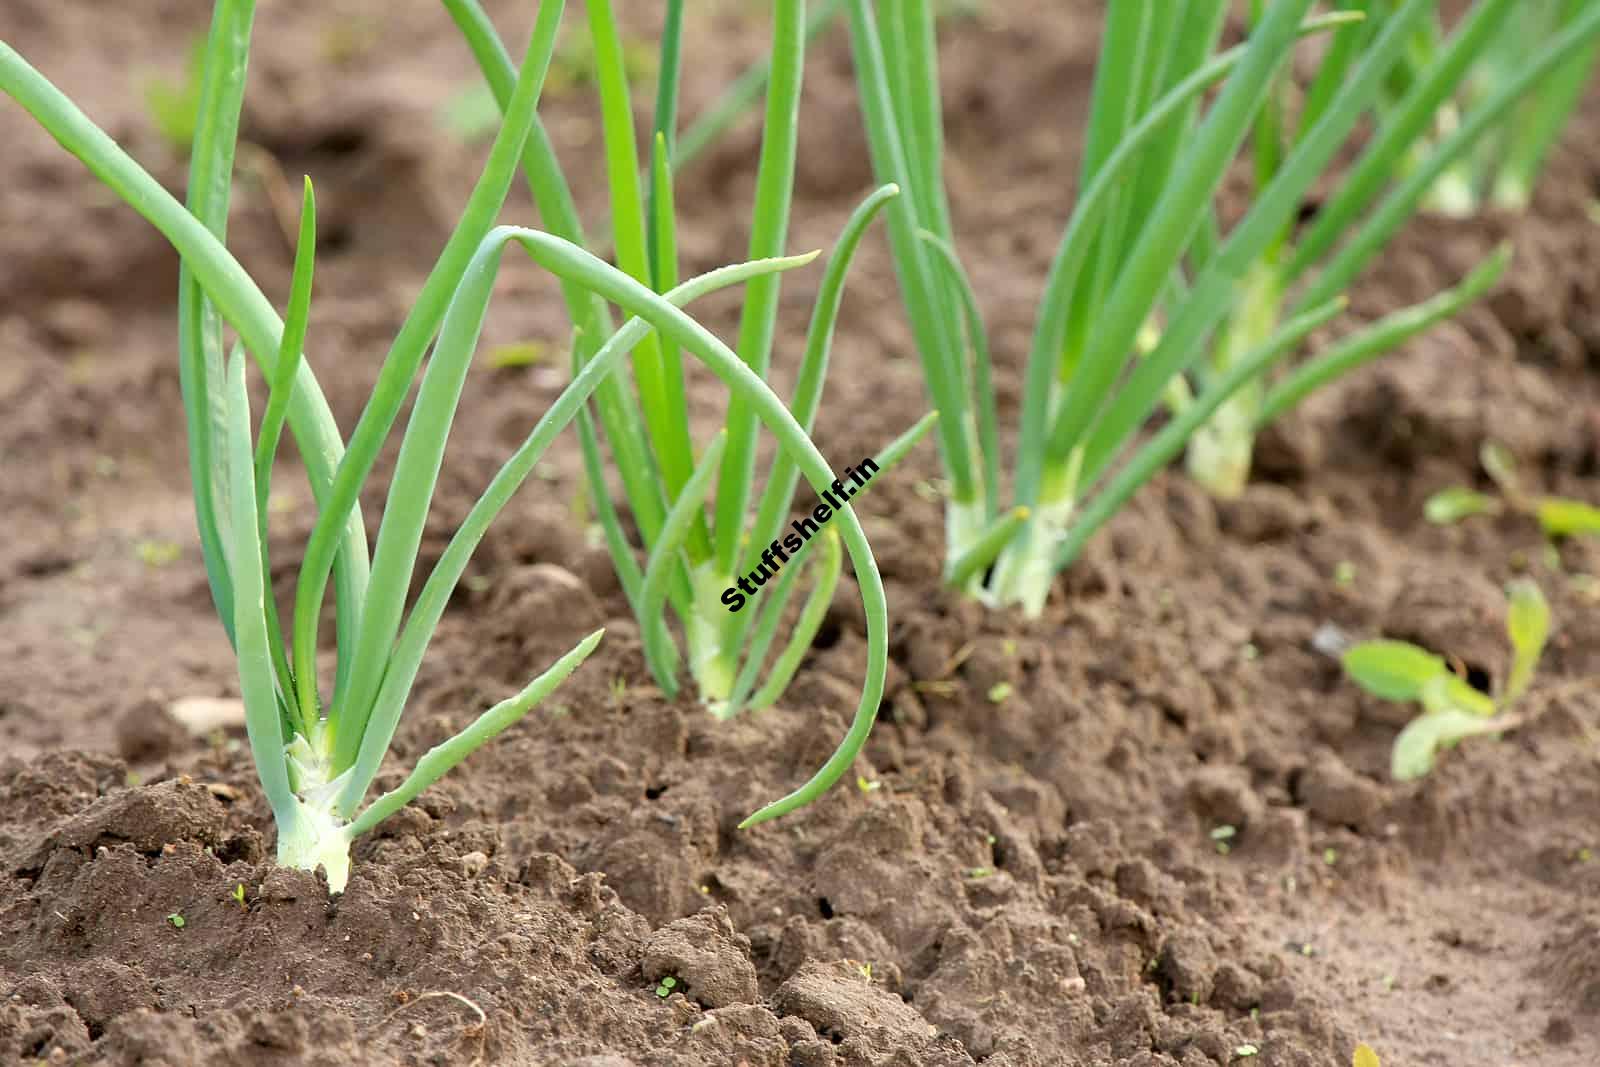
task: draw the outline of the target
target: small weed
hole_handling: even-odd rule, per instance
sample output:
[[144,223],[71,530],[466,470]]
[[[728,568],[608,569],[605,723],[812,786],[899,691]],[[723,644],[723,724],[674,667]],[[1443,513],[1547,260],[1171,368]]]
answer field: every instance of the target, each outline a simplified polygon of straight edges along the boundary
[[548,362],[551,355],[550,347],[542,342],[530,341],[496,346],[490,349],[488,357],[489,365],[496,369],[508,369],[532,366]]
[[165,917],[167,922],[176,929],[183,929],[186,925],[186,920],[180,912],[174,912],[169,914]]
[[1512,667],[1498,696],[1490,696],[1471,686],[1442,657],[1407,642],[1387,640],[1367,641],[1348,648],[1341,659],[1347,675],[1369,693],[1389,701],[1421,703],[1423,709],[1397,736],[1391,755],[1391,775],[1401,781],[1422,777],[1432,769],[1438,753],[1474,735],[1500,733],[1518,723],[1504,714],[1527,690],[1549,635],[1549,608],[1541,590],[1531,581],[1519,578],[1508,586],[1507,632],[1512,648]]
[[1573,536],[1600,535],[1600,508],[1568,498],[1528,493],[1521,482],[1515,458],[1503,444],[1490,440],[1480,448],[1480,462],[1499,490],[1498,497],[1465,487],[1451,487],[1435,493],[1424,504],[1424,516],[1436,525],[1453,525],[1473,516],[1501,514],[1508,510],[1535,518],[1547,538],[1556,539]]
[[161,568],[176,562],[181,556],[181,547],[174,542],[157,540],[139,541],[135,548],[136,553],[141,561],[149,568]]
[[192,41],[183,76],[178,82],[161,77],[152,77],[145,83],[143,92],[146,110],[151,124],[175,153],[186,154],[194,140],[200,105],[203,66],[205,59],[205,39],[198,36]]

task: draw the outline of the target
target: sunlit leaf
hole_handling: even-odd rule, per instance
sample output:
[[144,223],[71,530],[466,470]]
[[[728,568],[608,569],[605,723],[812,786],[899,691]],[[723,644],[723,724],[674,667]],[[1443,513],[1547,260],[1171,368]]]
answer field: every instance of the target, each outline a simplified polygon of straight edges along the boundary
[[1507,496],[1516,496],[1520,491],[1520,484],[1517,473],[1515,457],[1506,446],[1496,441],[1491,440],[1484,442],[1480,449],[1480,461],[1484,469]]
[[1421,700],[1424,687],[1429,680],[1449,673],[1444,659],[1410,643],[1391,640],[1375,640],[1354,645],[1344,653],[1341,661],[1347,676],[1368,692],[1385,699],[1397,701]]
[[1434,494],[1424,503],[1424,515],[1428,521],[1437,525],[1452,525],[1462,520],[1473,516],[1499,513],[1502,509],[1500,502],[1495,498],[1467,487],[1451,487]]
[[1536,515],[1545,534],[1552,538],[1582,535],[1600,535],[1600,509],[1582,502],[1563,498],[1548,497],[1540,499],[1536,506]]
[[1424,714],[1412,720],[1396,738],[1391,754],[1391,776],[1398,781],[1413,780],[1424,776],[1432,770],[1439,750],[1452,747],[1469,736],[1495,732],[1495,725],[1472,713],[1460,710],[1443,710]]
[[1524,693],[1531,682],[1549,634],[1550,616],[1548,604],[1539,586],[1530,580],[1520,579],[1508,585],[1507,632],[1513,648],[1513,659],[1504,696],[1506,702],[1514,701]]
[[1481,717],[1492,716],[1497,709],[1492,698],[1453,673],[1446,672],[1430,679],[1424,684],[1420,697],[1426,711],[1431,712],[1454,710],[1465,711]]
[[1352,1067],[1382,1067],[1377,1053],[1366,1043],[1361,1043],[1355,1049],[1352,1060]]
[[526,367],[546,362],[550,356],[549,346],[537,341],[529,341],[499,345],[490,349],[488,356],[489,365],[496,369],[504,369]]

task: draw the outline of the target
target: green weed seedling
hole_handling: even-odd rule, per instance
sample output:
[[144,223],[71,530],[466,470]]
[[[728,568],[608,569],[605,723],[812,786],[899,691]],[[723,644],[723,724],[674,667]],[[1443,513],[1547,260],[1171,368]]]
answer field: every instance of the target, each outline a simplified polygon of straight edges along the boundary
[[1346,676],[1368,692],[1385,700],[1422,704],[1423,711],[1400,732],[1391,751],[1391,775],[1399,782],[1419,778],[1431,771],[1439,752],[1474,736],[1500,733],[1520,723],[1507,712],[1528,691],[1548,637],[1550,624],[1548,604],[1536,583],[1517,579],[1508,588],[1507,631],[1513,653],[1508,677],[1496,697],[1485,694],[1454,673],[1444,658],[1418,646],[1403,641],[1377,640],[1355,644],[1341,656]]
[[1546,537],[1553,539],[1582,535],[1600,536],[1600,508],[1569,498],[1529,493],[1521,482],[1515,458],[1507,447],[1495,441],[1486,441],[1480,449],[1480,462],[1500,492],[1497,497],[1468,487],[1449,487],[1430,496],[1424,506],[1425,517],[1436,525],[1451,525],[1475,516],[1500,514],[1508,510],[1535,518]]
[[143,89],[146,108],[151,123],[173,151],[183,153],[189,150],[194,140],[199,114],[206,50],[206,39],[200,38],[192,42],[183,77],[176,81],[160,76],[149,78]]
[[[834,477],[803,428],[748,365],[680,309],[703,294],[802,265],[812,257],[763,257],[654,290],[557,235],[494,223],[536,127],[536,109],[564,8],[562,0],[541,2],[521,68],[504,59],[505,117],[458,223],[385,357],[367,404],[347,442],[340,434],[304,351],[313,276],[316,212],[310,182],[305,188],[287,315],[280,317],[223,244],[255,7],[253,0],[217,0],[207,41],[187,205],[181,204],[11,47],[0,42],[0,88],[161,232],[179,253],[179,364],[199,536],[212,596],[238,661],[249,746],[278,831],[277,859],[282,866],[325,871],[331,893],[346,888],[351,844],[541,702],[593,651],[602,634],[593,632],[520,692],[490,708],[459,733],[429,750],[393,789],[365,802],[395,735],[427,646],[477,544],[553,441],[634,347],[653,337],[705,362],[778,438],[782,455],[816,487],[829,485]],[[500,257],[508,244],[520,247],[596,316],[615,306],[628,318],[618,330],[586,331],[585,358],[568,386],[486,488],[439,557],[408,614],[406,602],[446,444],[487,311]],[[266,548],[271,478],[283,429],[295,436],[318,512],[295,584],[291,619],[280,625]],[[863,590],[876,674],[854,728],[833,760],[805,787],[755,816],[768,819],[810,801],[848,767],[871,724],[881,693],[887,641],[882,586],[858,521],[846,508],[839,524]],[[411,405],[374,544],[370,546],[358,499],[407,400]],[[335,664],[330,692],[318,674],[319,629],[330,581],[335,600]],[[269,385],[265,408],[254,428],[245,377],[252,358]],[[224,345],[224,324],[238,334],[230,355]]]
[[[633,391],[618,376],[597,390],[594,416],[586,409],[578,418],[592,503],[625,594],[639,621],[649,666],[660,688],[676,696],[684,667],[703,703],[721,718],[768,706],[782,694],[821,625],[848,549],[867,612],[868,674],[847,743],[808,784],[746,821],[758,822],[804,803],[846,774],[876,715],[888,661],[882,584],[852,509],[838,509],[839,521],[797,552],[784,538],[802,472],[820,495],[834,480],[806,436],[819,408],[846,272],[869,223],[899,192],[888,184],[870,194],[847,222],[821,281],[790,405],[799,434],[787,440],[747,393],[734,394],[721,432],[700,448],[690,439],[680,338],[661,332],[646,336],[632,352]],[[649,159],[641,166],[621,42],[610,0],[587,0],[586,12],[597,64],[596,81],[610,195],[610,229],[618,266],[638,284],[659,292],[673,288],[678,274],[674,181],[675,162],[689,147],[679,142],[677,104],[685,4],[679,0],[666,3]],[[797,113],[806,44],[819,22],[807,19],[804,0],[777,0],[771,6],[772,44],[759,84],[767,96],[748,248],[753,260],[783,255],[787,239],[796,157]],[[553,148],[536,121],[524,155],[524,170],[545,227],[578,246],[586,243],[570,188]],[[742,374],[764,379],[775,347],[779,286],[771,273],[748,284],[735,349]],[[513,71],[496,32],[477,0],[444,0],[499,103],[508,106]],[[615,331],[607,307],[579,287],[564,288],[574,325],[573,366],[579,374]],[[783,449],[766,473],[764,491],[754,493],[756,420],[778,431]],[[931,424],[930,415],[872,458],[880,470],[888,470]],[[614,501],[602,454],[608,447],[620,477],[620,493],[641,543],[636,547]],[[812,584],[784,643],[776,642],[805,572]],[[753,607],[728,594],[742,577],[766,587]],[[753,497],[757,506],[753,523],[745,515]],[[682,646],[668,624],[677,619]]]
[[[1311,18],[1311,0],[1256,3],[1245,43],[1217,51],[1227,0],[1138,0],[1108,5],[1076,198],[1044,284],[1028,359],[1009,506],[1004,501],[990,356],[979,304],[955,250],[942,170],[943,132],[933,20],[928,0],[851,0],[852,37],[861,105],[876,173],[908,191],[887,213],[902,295],[939,423],[938,436],[947,479],[945,579],[980,600],[1039,613],[1055,575],[1140,486],[1188,446],[1190,469],[1212,490],[1227,495],[1244,485],[1256,433],[1319,387],[1400,344],[1484,293],[1505,269],[1509,251],[1501,248],[1454,288],[1355,331],[1275,379],[1268,372],[1339,312],[1351,283],[1417,208],[1436,175],[1480,141],[1489,127],[1600,34],[1600,4],[1582,12],[1471,111],[1414,171],[1397,180],[1398,162],[1517,5],[1516,0],[1479,0],[1376,132],[1303,234],[1294,227],[1306,199],[1344,147],[1372,118],[1419,25],[1434,12],[1431,0],[1406,0],[1379,22],[1360,0]],[[1240,220],[1224,234],[1214,206],[1221,183],[1247,140],[1256,165],[1256,189]],[[1301,99],[1290,99],[1285,65],[1301,36],[1332,33],[1322,66]],[[1141,431],[1163,404],[1173,416],[1154,436]]]

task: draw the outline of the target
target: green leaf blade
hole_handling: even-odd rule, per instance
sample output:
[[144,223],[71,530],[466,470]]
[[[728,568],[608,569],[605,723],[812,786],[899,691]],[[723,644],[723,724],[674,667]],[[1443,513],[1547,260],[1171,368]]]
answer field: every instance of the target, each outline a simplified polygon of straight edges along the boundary
[[1424,515],[1427,521],[1435,525],[1448,526],[1456,524],[1470,517],[1497,514],[1501,509],[1499,502],[1496,498],[1466,487],[1450,487],[1431,495],[1424,504]]
[[1511,583],[1508,589],[1507,633],[1512,645],[1513,657],[1503,699],[1508,704],[1517,700],[1525,693],[1533,678],[1550,633],[1550,612],[1548,603],[1539,586],[1529,579],[1520,579]]
[[1392,701],[1420,701],[1424,687],[1431,679],[1450,673],[1444,659],[1408,642],[1389,640],[1375,640],[1356,644],[1346,651],[1341,658],[1343,669],[1350,679],[1373,695]]
[[1391,752],[1391,776],[1397,781],[1412,781],[1423,777],[1432,771],[1440,751],[1450,748],[1470,737],[1496,732],[1495,726],[1468,712],[1456,710],[1444,710],[1420,715],[1407,724],[1396,739]]

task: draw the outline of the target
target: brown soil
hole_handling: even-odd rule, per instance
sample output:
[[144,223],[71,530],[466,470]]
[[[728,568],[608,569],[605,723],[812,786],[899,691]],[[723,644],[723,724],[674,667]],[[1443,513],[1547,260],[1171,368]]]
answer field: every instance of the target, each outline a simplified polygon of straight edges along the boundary
[[[209,604],[188,502],[171,305],[176,260],[159,238],[10,106],[0,107],[0,514],[0,1061],[125,1064],[1199,1064],[1336,1065],[1366,1039],[1392,1064],[1591,1064],[1600,1024],[1600,865],[1590,861],[1600,812],[1600,642],[1594,542],[1545,553],[1534,528],[1513,518],[1437,530],[1419,517],[1428,492],[1479,478],[1474,453],[1487,433],[1508,441],[1544,489],[1600,501],[1600,232],[1585,213],[1600,173],[1600,108],[1589,107],[1527,218],[1417,223],[1355,294],[1365,317],[1445,285],[1503,236],[1517,243],[1514,276],[1491,302],[1315,399],[1264,442],[1262,469],[1244,500],[1219,506],[1174,473],[1151,485],[1098,539],[1037,624],[990,615],[937,591],[940,509],[917,490],[937,469],[926,446],[874,494],[865,518],[891,593],[894,665],[881,721],[853,783],[784,821],[739,833],[737,819],[808,775],[842,732],[863,662],[863,628],[849,589],[781,708],[728,726],[653,689],[624,600],[568,508],[582,480],[568,445],[491,534],[429,657],[394,753],[399,768],[602,622],[608,639],[551,703],[360,844],[348,893],[330,902],[317,878],[271,865],[271,824],[238,732],[191,738],[164,711],[175,698],[236,694],[234,668]],[[313,174],[324,215],[312,354],[341,425],[351,426],[387,343],[482,158],[438,128],[437,106],[470,78],[469,59],[436,4],[262,4],[245,133],[286,175]],[[992,323],[1003,411],[1014,413],[1032,302],[1065,210],[1093,54],[1095,4],[1041,20],[1032,4],[990,0],[981,19],[950,24],[943,43],[958,233]],[[1484,684],[1504,673],[1498,585],[1518,571],[1538,578],[1559,623],[1524,729],[1453,752],[1420,784],[1387,780],[1397,709],[1361,697],[1312,644],[1320,627],[1409,638],[1454,655]],[[198,0],[132,7],[11,0],[7,37],[172,186],[184,171],[145,120],[138,87],[153,71],[175,75],[210,6]],[[864,454],[923,411],[922,391],[881,234],[857,263],[818,439],[838,463]],[[853,101],[847,40],[833,33],[809,61],[794,246],[826,245],[870,181]],[[553,366],[476,373],[447,466],[437,543],[564,379]],[[748,124],[687,174],[681,190],[686,267],[698,270],[740,255],[758,135]],[[732,2],[693,17],[684,108],[692,115],[763,45],[760,23]],[[563,343],[566,328],[554,287],[509,256],[489,340]],[[231,244],[281,301],[290,258],[262,179],[242,179]],[[599,218],[593,103],[581,90],[545,107],[591,218]],[[817,273],[786,281],[777,378],[786,390]],[[287,496],[272,548],[287,569],[311,522],[305,492]],[[697,378],[696,409],[714,419],[721,391]],[[530,4],[500,4],[509,34],[527,26]],[[727,335],[737,303],[711,303],[710,324]],[[1224,856],[1210,832],[1237,829]]]

